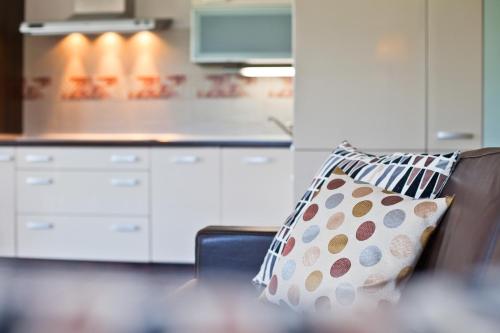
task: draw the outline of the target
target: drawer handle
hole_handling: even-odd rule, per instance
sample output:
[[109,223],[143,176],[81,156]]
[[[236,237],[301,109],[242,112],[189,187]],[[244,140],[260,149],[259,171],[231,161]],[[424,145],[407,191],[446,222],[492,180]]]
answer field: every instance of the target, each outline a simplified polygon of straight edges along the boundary
[[257,164],[268,164],[272,162],[272,160],[270,157],[260,156],[254,156],[250,157],[246,157],[242,159],[243,163],[248,164],[256,165]]
[[49,230],[54,228],[53,224],[45,222],[29,222],[25,224],[27,228],[33,230]]
[[53,180],[50,178],[49,178],[29,177],[27,178],[26,179],[26,184],[34,186],[44,186],[53,184]]
[[121,187],[134,187],[139,185],[139,180],[137,179],[123,179],[113,178],[115,179],[111,179],[111,184],[112,186]]
[[466,140],[473,139],[474,135],[473,133],[460,132],[456,132],[438,131],[437,134],[437,139],[440,140]]
[[13,156],[9,154],[1,154],[0,157],[0,162],[9,162],[13,160]]
[[194,164],[199,162],[202,160],[197,156],[177,156],[173,158],[172,161],[175,164]]
[[140,230],[140,226],[135,224],[114,224],[110,226],[111,231],[118,232],[137,232]]
[[139,161],[139,157],[135,155],[112,155],[110,159],[112,163],[135,163]]
[[46,163],[52,161],[52,157],[48,155],[26,155],[25,158],[26,162],[31,163]]

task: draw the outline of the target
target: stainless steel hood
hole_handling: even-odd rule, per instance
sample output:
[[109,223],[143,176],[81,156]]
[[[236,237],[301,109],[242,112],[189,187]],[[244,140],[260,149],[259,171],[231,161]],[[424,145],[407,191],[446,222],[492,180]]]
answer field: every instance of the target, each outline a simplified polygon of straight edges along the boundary
[[168,28],[171,24],[172,20],[168,18],[138,18],[135,14],[135,0],[74,0],[73,13],[67,20],[61,21],[23,22],[20,26],[20,32],[24,34],[36,36],[63,35],[76,32],[87,34],[97,34],[107,32],[112,32],[131,33],[148,30],[159,30]]

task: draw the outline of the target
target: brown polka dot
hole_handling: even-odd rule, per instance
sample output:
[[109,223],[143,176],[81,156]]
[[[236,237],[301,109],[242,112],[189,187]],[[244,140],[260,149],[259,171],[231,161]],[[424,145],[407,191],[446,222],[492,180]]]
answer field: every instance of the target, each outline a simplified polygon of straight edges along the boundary
[[347,273],[351,267],[351,263],[349,259],[347,258],[341,258],[334,262],[334,263],[331,267],[330,271],[330,275],[335,278],[340,277]]
[[334,190],[339,188],[345,184],[346,183],[345,180],[338,178],[330,181],[327,185],[327,189],[330,190]]
[[418,216],[422,218],[427,218],[434,214],[437,211],[438,207],[436,203],[431,201],[426,201],[416,205],[414,209],[414,213]]
[[306,221],[310,221],[317,213],[319,209],[319,206],[316,204],[311,204],[306,210],[303,215],[303,220]]
[[344,171],[338,167],[336,167],[333,172],[334,174],[339,175],[346,175]]
[[380,274],[372,274],[365,280],[362,287],[361,288],[364,292],[371,293],[375,293],[381,289],[383,289],[389,282],[389,281],[384,275]]
[[391,254],[397,258],[401,259],[406,258],[411,255],[413,254],[413,243],[408,236],[404,235],[399,235],[395,237],[391,240],[390,246],[390,250]]
[[356,232],[356,239],[360,241],[363,241],[368,239],[372,236],[375,231],[376,227],[375,223],[371,221],[366,221],[359,226]]
[[327,223],[327,228],[330,230],[334,230],[341,226],[345,219],[345,214],[342,212],[338,212],[330,216]]
[[353,216],[357,217],[361,217],[367,214],[371,209],[373,205],[371,201],[367,200],[364,200],[356,204],[353,208],[352,212]]
[[336,254],[342,251],[346,246],[348,242],[348,237],[344,234],[340,234],[335,236],[330,240],[328,246],[329,253]]
[[275,295],[277,291],[278,284],[278,280],[276,275],[273,275],[271,278],[270,282],[268,286],[268,290],[271,295]]
[[292,285],[288,290],[287,295],[288,301],[289,301],[291,305],[296,306],[299,304],[300,300],[300,288],[296,285]]
[[308,267],[314,265],[320,256],[320,248],[316,246],[314,246],[305,251],[305,252],[302,259],[304,266]]
[[426,228],[421,235],[420,240],[421,245],[424,246],[426,245],[429,239],[435,228],[430,226]]
[[287,242],[283,250],[282,254],[283,256],[287,256],[293,249],[295,245],[295,238],[293,237],[291,237]]
[[305,283],[305,287],[309,292],[313,292],[314,291],[318,288],[322,281],[323,277],[322,273],[319,271],[315,271],[311,273],[310,273],[306,279]]
[[322,296],[318,298],[317,298],[315,302],[315,308],[317,312],[330,312],[332,307],[330,299],[326,296]]
[[407,280],[410,276],[412,271],[412,267],[408,266],[406,267],[405,267],[399,272],[397,277],[396,280],[396,285],[399,285]]
[[372,193],[373,191],[374,190],[370,187],[359,187],[352,192],[352,196],[355,198],[358,198],[363,197]]
[[382,205],[386,206],[390,206],[398,203],[402,201],[403,199],[403,198],[399,196],[392,195],[386,197],[381,201]]

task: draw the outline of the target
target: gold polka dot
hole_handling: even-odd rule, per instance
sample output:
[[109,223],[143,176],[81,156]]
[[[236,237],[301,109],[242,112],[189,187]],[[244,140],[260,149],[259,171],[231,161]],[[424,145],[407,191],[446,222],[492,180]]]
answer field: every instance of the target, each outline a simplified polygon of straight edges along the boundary
[[333,172],[334,174],[339,175],[346,175],[344,171],[338,167],[336,167]]
[[454,200],[455,196],[454,195],[452,196],[447,196],[445,200],[446,200],[447,207],[448,206],[450,206]]
[[343,212],[339,212],[330,216],[327,223],[327,228],[330,230],[334,230],[341,226],[345,219],[345,215]]
[[353,216],[357,217],[361,217],[367,214],[371,209],[373,205],[371,201],[367,200],[364,200],[356,204],[353,208],[352,212]]
[[368,277],[364,282],[362,288],[362,290],[368,293],[374,293],[385,287],[389,282],[389,281],[384,275],[375,273],[369,276]]
[[431,201],[426,201],[416,205],[414,209],[414,213],[419,217],[423,218],[427,218],[434,214],[437,211],[438,207],[436,203]]
[[348,242],[348,237],[343,234],[339,234],[341,235],[337,235],[330,240],[328,247],[329,252],[333,254],[336,254],[341,252],[346,246]]
[[398,285],[405,281],[410,275],[412,271],[412,267],[408,266],[406,267],[405,267],[399,272],[397,277],[396,280],[396,285]]
[[363,197],[372,193],[373,191],[374,190],[370,187],[366,187],[366,186],[364,187],[360,187],[356,189],[352,192],[352,196],[355,198],[358,198]]
[[300,300],[300,289],[297,285],[293,285],[288,289],[287,296],[288,300],[293,306],[297,306],[299,304]]
[[390,246],[390,250],[391,254],[397,258],[401,259],[406,258],[411,255],[413,254],[413,243],[408,236],[404,235],[399,235],[395,237],[391,240]]
[[395,194],[397,193],[386,189],[385,188],[382,192],[382,193],[387,194]]
[[310,273],[305,282],[305,286],[308,291],[311,292],[315,291],[318,288],[322,281],[323,276],[321,272],[319,271],[315,271],[311,273]]
[[420,242],[422,246],[425,246],[427,243],[429,239],[435,228],[430,226],[423,231],[420,238]]

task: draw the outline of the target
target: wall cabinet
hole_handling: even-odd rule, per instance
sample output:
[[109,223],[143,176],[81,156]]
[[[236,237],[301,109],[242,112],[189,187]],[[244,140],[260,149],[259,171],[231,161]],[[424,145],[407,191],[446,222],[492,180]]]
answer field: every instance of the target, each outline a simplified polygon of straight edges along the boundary
[[287,148],[255,148],[193,147],[113,148],[69,147],[22,147],[18,148],[0,148],[0,179],[2,186],[0,193],[0,256],[16,256],[26,258],[176,263],[194,263],[196,233],[205,226],[222,224],[243,225],[280,225],[292,208],[291,151]]
[[195,236],[197,231],[208,225],[215,225],[220,224],[221,171],[220,166],[220,149],[216,148],[201,149],[153,148],[152,153],[152,242],[152,260],[156,262],[193,262],[195,251]]
[[1,186],[0,191],[0,256],[5,256],[9,257],[15,255],[15,171],[15,164],[14,160],[15,154],[15,150],[11,148],[0,148],[0,182]]

